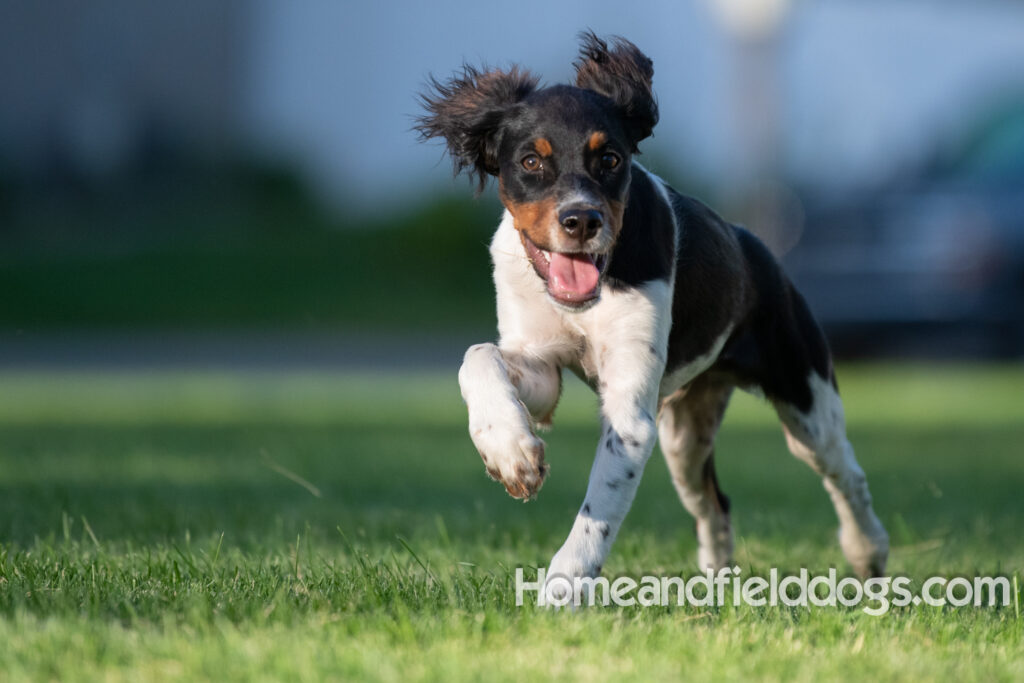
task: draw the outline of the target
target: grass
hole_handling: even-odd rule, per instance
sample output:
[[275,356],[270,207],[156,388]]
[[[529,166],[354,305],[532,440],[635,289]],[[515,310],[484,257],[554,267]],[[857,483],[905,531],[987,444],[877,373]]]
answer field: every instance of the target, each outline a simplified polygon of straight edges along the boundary
[[[0,378],[0,679],[9,680],[408,680],[521,679],[535,675],[583,679],[670,680],[681,678],[757,679],[1018,680],[1024,675],[1024,623],[1015,609],[907,607],[873,618],[854,608],[608,608],[570,614],[514,605],[512,568],[543,566],[560,544],[583,493],[596,436],[593,400],[573,381],[547,438],[552,473],[538,500],[523,506],[487,479],[467,436],[453,371],[442,375],[77,374],[5,373]],[[1020,575],[1024,422],[1024,368],[861,366],[840,372],[852,438],[894,545],[890,570],[919,582],[930,575]],[[847,570],[834,540],[834,515],[816,477],[787,454],[770,410],[750,397],[737,396],[718,442],[720,480],[734,502],[738,562],[746,575],[779,569]],[[692,574],[695,548],[691,522],[677,500],[657,453],[604,574]]]

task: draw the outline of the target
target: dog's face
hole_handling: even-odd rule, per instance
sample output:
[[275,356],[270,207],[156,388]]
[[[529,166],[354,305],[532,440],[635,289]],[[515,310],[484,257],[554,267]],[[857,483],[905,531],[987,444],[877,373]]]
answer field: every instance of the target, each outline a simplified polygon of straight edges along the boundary
[[535,271],[547,284],[549,295],[561,305],[578,308],[594,301],[599,296],[601,276],[621,227],[630,176],[632,144],[616,111],[609,107],[606,98],[591,91],[559,85],[531,94],[504,124],[498,156],[499,195],[510,212]]
[[630,161],[638,142],[649,135],[658,118],[651,89],[652,63],[630,42],[618,38],[612,48],[592,34],[585,34],[574,87],[562,85],[537,90],[537,80],[521,70],[479,72],[467,66],[463,75],[446,84],[432,83],[435,92],[422,98],[429,113],[420,119],[419,129],[425,137],[444,136],[458,171],[468,168],[479,177],[481,188],[488,175],[498,176],[500,198],[511,214],[527,254],[552,299],[561,306],[576,310],[586,308],[599,298],[602,277],[622,226],[630,179]]

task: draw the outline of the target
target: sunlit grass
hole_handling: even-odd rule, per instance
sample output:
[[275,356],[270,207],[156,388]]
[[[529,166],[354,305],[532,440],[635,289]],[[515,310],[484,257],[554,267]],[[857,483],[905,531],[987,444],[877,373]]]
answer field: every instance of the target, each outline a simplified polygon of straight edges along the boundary
[[[468,437],[454,375],[124,373],[92,374],[6,373],[0,381],[0,679],[135,680],[491,679],[546,675],[593,679],[762,678],[793,681],[838,678],[1015,680],[1023,676],[1021,619],[1015,609],[906,608],[875,618],[853,609],[728,608],[610,609],[562,615],[513,605],[512,570],[543,565],[562,541],[582,496],[597,434],[594,400],[573,380],[547,439],[552,472],[538,500],[523,506],[486,478]],[[1024,548],[1019,539],[1024,500],[1024,371],[1018,367],[869,366],[840,369],[852,439],[894,546],[890,569],[919,581],[930,575],[1023,574]],[[753,398],[737,395],[719,440],[717,460],[722,484],[734,503],[738,563],[745,571],[846,568],[834,539],[835,517],[816,477],[788,455],[770,409]],[[695,548],[692,530],[656,453],[605,574],[692,573]]]

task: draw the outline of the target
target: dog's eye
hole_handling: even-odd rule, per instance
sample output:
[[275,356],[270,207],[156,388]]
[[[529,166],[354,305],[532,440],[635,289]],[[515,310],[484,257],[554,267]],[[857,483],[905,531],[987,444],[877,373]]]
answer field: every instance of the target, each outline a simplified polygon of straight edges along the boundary
[[530,154],[523,158],[521,162],[522,165],[526,170],[531,172],[539,170],[543,166],[539,156],[535,154]]
[[603,169],[610,170],[616,168],[620,162],[620,157],[613,153],[609,152],[602,155],[600,162]]

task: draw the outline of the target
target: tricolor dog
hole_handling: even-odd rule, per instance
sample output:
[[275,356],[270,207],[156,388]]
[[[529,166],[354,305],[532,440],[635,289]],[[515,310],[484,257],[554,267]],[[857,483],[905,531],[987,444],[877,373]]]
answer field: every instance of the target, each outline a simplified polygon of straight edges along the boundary
[[844,416],[826,340],[801,297],[764,245],[745,229],[726,223],[702,203],[680,194],[633,160],[638,143],[650,135],[659,115],[652,89],[653,62],[625,39],[604,40],[584,33],[574,85],[538,86],[538,79],[521,69],[481,70],[468,67],[448,82],[431,81],[418,127],[424,138],[443,137],[458,170],[469,170],[483,186],[488,176],[496,177],[505,212],[491,243],[500,341],[469,347],[458,377],[468,409],[470,434],[489,474],[516,498],[536,496],[548,472],[544,446],[535,429],[549,424],[560,395],[563,367],[582,377],[599,395],[602,427],[587,491],[568,536],[551,561],[547,576],[598,576],[633,499],[657,438],[681,501],[696,519],[699,567],[719,569],[730,564],[733,547],[728,498],[720,491],[713,462],[713,441],[734,387],[761,393],[775,406],[790,451],[822,477],[839,519],[841,549],[862,577],[883,573],[888,553],[888,536],[872,508],[868,485],[845,433]]

